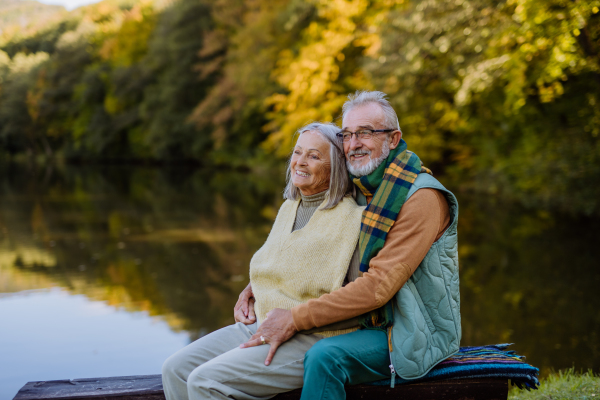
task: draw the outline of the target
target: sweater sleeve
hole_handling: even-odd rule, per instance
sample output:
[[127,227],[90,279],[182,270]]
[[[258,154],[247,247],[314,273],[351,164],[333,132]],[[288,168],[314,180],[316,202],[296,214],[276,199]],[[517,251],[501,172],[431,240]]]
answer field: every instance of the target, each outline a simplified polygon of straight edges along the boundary
[[422,189],[415,192],[403,206],[394,224],[388,233],[385,244],[378,254],[371,259],[368,271],[359,278],[340,289],[292,308],[292,315],[297,330],[305,330],[352,318],[373,310],[386,304],[401,288],[424,258],[433,243],[442,236],[450,222],[450,217],[448,204],[443,194],[435,189]]

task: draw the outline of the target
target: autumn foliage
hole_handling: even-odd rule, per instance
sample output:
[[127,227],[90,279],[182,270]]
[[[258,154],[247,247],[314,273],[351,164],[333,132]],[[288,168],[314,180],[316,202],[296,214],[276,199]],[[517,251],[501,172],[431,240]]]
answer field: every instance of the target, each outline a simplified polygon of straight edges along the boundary
[[254,166],[269,160],[284,160],[290,150],[293,134],[301,126],[313,120],[337,121],[347,94],[361,88],[386,91],[398,113],[405,140],[426,164],[463,187],[588,214],[600,212],[600,141],[600,0],[382,0],[242,0],[106,1],[70,12],[38,29],[4,30],[0,41],[0,137],[2,156],[12,158],[40,156],[70,160],[148,160],[164,162],[194,161],[203,165]]

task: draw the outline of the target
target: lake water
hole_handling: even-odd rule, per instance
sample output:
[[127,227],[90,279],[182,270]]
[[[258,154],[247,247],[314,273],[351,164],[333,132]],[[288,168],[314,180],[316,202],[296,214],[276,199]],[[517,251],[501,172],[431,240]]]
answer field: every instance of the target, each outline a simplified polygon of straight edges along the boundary
[[[233,322],[232,309],[238,295],[248,281],[248,261],[265,240],[282,199],[283,175],[272,171],[252,173],[195,170],[183,168],[99,167],[42,167],[0,166],[0,399],[10,399],[28,381],[107,376],[158,374],[165,358],[198,337]],[[509,342],[545,375],[550,371],[574,366],[578,369],[600,369],[600,267],[599,218],[559,214],[548,210],[527,208],[492,196],[456,192],[460,204],[459,241],[463,337],[462,346]]]

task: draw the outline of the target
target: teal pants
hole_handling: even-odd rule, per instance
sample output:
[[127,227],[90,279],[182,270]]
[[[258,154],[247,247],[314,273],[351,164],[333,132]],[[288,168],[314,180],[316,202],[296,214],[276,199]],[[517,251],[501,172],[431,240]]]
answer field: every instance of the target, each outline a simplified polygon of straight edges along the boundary
[[386,332],[374,330],[359,330],[354,332],[320,340],[307,352],[304,361],[304,382],[301,400],[341,400],[346,399],[344,385],[352,385],[384,379],[389,379],[391,375],[389,365],[390,363]]

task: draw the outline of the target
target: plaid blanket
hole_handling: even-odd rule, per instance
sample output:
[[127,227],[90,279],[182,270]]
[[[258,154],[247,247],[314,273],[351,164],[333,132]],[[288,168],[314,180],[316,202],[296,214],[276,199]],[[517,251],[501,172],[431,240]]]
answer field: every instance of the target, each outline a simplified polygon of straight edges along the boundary
[[[498,344],[478,347],[461,347],[457,353],[436,365],[429,373],[420,379],[412,380],[405,380],[399,377],[395,379],[396,384],[402,384],[451,379],[501,378],[510,379],[512,384],[522,389],[537,389],[539,382],[538,378],[539,370],[523,361],[524,356],[520,356],[511,350],[506,350],[511,344]],[[390,385],[390,379],[369,383],[373,385]]]

